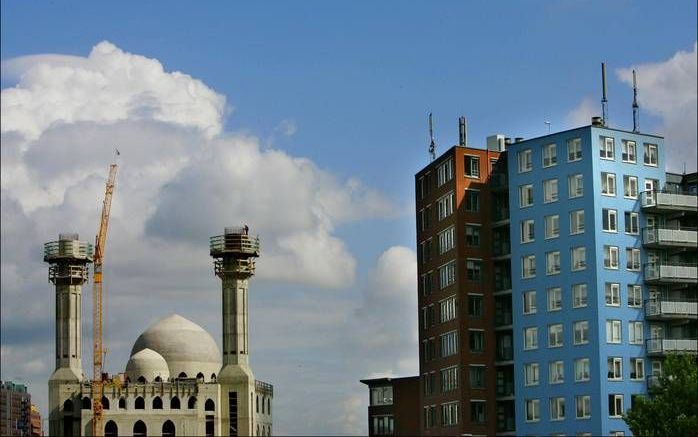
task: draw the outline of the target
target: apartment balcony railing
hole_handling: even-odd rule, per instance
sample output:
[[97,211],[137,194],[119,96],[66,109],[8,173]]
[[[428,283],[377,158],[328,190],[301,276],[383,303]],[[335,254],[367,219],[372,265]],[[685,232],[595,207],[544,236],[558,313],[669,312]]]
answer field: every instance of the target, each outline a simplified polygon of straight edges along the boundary
[[498,347],[496,351],[496,354],[495,361],[512,361],[513,359],[513,347]]
[[512,312],[508,311],[495,311],[495,326],[498,327],[510,326],[513,322],[513,316]]
[[503,383],[497,384],[496,389],[496,396],[501,398],[502,397],[510,397],[514,396],[514,385],[513,381],[506,381]]
[[645,302],[645,313],[647,318],[696,318],[698,315],[698,301],[694,299],[677,300],[663,299],[658,300],[649,300]]
[[509,256],[511,253],[511,245],[508,243],[499,243],[501,244],[497,244],[493,245],[493,256],[496,257],[500,257]]
[[675,229],[665,228],[643,228],[643,244],[648,247],[698,247],[698,230],[694,228]]
[[698,264],[683,264],[679,263],[671,264],[649,263],[645,265],[644,271],[645,281],[653,283],[698,283]]
[[510,278],[495,278],[495,291],[499,291],[510,290],[512,287],[512,282]]
[[648,209],[659,211],[687,211],[698,212],[698,195],[690,193],[681,193],[658,190],[652,191],[646,191],[642,193],[642,207]]
[[690,352],[694,353],[698,352],[698,340],[694,339],[646,339],[647,354],[662,355],[671,352]]

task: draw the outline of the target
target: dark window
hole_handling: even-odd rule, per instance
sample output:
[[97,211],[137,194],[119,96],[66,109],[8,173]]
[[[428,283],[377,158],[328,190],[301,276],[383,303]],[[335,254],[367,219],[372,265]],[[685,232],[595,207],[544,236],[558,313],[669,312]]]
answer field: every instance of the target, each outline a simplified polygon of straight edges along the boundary
[[133,434],[131,434],[135,437],[138,436],[147,436],[147,428],[144,422],[140,420],[139,420],[134,424],[133,429]]
[[189,398],[188,403],[188,407],[189,409],[193,409],[196,408],[196,404],[197,400],[196,397],[193,396]]
[[118,404],[118,408],[122,409],[126,409],[126,401],[124,397],[120,398]]
[[163,423],[162,430],[162,435],[163,437],[167,436],[169,437],[174,436],[176,435],[175,430],[175,426],[173,422],[169,420],[167,420],[167,421]]
[[64,413],[73,412],[73,402],[69,399],[64,402],[63,407]]
[[82,404],[81,408],[83,409],[90,410],[91,408],[91,401],[88,397],[84,397],[82,400]]
[[267,398],[267,414],[271,415],[271,409],[270,398]]
[[187,374],[185,372],[181,372],[178,376],[178,378],[187,378]]
[[101,400],[102,408],[106,410],[110,409],[110,403],[107,397],[103,396]]
[[211,375],[211,381],[214,382],[216,381],[216,375],[217,374],[213,373]]
[[469,212],[479,212],[479,191],[471,190],[466,190],[465,195],[465,210]]
[[136,398],[135,403],[135,409],[145,409],[145,403],[143,397],[140,397],[140,396]]
[[106,423],[105,427],[104,436],[107,437],[114,437],[118,436],[118,427],[115,422],[110,420]]
[[256,413],[259,413],[259,396],[256,396]]
[[162,382],[162,378],[160,376],[156,376],[154,380],[156,382]]
[[145,383],[147,382],[145,377],[143,376],[139,376],[137,379],[138,382],[141,383]]
[[469,295],[468,298],[469,305],[468,306],[468,312],[469,316],[474,317],[481,317],[483,313],[483,296],[475,295]]
[[205,411],[215,411],[215,404],[213,400],[209,399],[207,399],[205,403]]
[[203,373],[199,372],[196,376],[197,380],[204,380],[204,376]]
[[173,409],[180,409],[181,407],[179,398],[175,396],[171,400],[170,408]]
[[229,435],[232,437],[236,437],[238,434],[237,406],[237,392],[232,391],[228,393],[229,401]]
[[485,340],[484,331],[469,331],[469,340],[470,352],[475,353],[480,353],[484,352],[484,342]]
[[162,399],[158,396],[157,396],[153,399],[152,404],[152,408],[155,409],[163,409],[163,403]]
[[209,415],[205,416],[205,434],[207,437],[210,436],[214,436],[214,416],[212,415]]

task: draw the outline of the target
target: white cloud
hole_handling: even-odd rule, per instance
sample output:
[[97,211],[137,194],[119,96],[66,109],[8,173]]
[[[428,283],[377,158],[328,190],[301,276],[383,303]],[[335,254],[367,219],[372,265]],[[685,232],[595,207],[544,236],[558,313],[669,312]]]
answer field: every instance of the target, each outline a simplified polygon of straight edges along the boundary
[[[679,51],[669,59],[661,62],[640,64],[617,70],[617,74],[620,80],[632,88],[632,69],[637,70],[638,98],[640,106],[640,116],[645,111],[660,118],[662,122],[660,130],[665,137],[665,149],[668,170],[679,172],[683,170],[683,163],[687,163],[687,171],[696,171],[696,165],[698,144],[696,126],[698,101],[697,96],[697,57],[698,43],[694,43],[692,51]],[[642,130],[642,117],[640,117]]]
[[3,63],[3,71],[19,78],[18,86],[2,90],[2,132],[17,131],[31,139],[35,139],[55,123],[71,123],[80,121],[109,122],[121,120],[156,120],[199,129],[209,137],[221,133],[225,98],[190,76],[179,72],[166,72],[159,61],[125,52],[105,40],[95,46],[87,58],[56,55],[40,55],[18,58]]
[[599,107],[597,103],[589,96],[585,96],[582,100],[579,105],[568,113],[566,117],[567,124],[572,128],[589,125],[591,122],[591,117],[596,116],[600,116]]
[[284,135],[289,137],[294,135],[297,131],[297,125],[295,121],[291,119],[283,119],[279,124],[276,129],[276,130],[280,132]]

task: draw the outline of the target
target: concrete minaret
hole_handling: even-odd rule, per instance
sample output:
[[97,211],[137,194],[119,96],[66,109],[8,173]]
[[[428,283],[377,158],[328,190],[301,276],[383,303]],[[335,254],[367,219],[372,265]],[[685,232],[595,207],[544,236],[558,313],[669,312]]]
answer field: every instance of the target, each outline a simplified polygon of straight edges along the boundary
[[[55,341],[56,367],[49,380],[49,403],[53,408],[49,413],[49,435],[62,435],[69,432],[63,425],[63,416],[72,416],[72,411],[63,411],[65,401],[71,399],[72,392],[80,392],[80,384],[83,380],[81,336],[81,320],[82,286],[88,279],[88,263],[92,262],[93,246],[85,241],[79,241],[78,234],[59,234],[59,240],[46,243],[44,247],[44,261],[49,263],[48,279],[55,285]],[[72,410],[79,413],[79,404]],[[79,422],[75,431],[79,431]]]
[[216,435],[228,436],[252,435],[254,416],[252,399],[255,391],[255,381],[248,359],[248,279],[253,276],[255,267],[254,258],[259,257],[259,238],[248,235],[248,228],[226,228],[223,235],[210,237],[210,254],[214,259],[214,273],[222,279],[223,365],[218,377],[221,388],[221,429]]

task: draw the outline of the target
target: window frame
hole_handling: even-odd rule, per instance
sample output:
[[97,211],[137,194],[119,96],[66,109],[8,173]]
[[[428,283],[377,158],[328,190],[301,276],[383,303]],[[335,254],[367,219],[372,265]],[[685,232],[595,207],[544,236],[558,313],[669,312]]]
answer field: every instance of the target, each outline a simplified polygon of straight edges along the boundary
[[[629,175],[623,175],[623,180],[624,192],[623,194],[625,199],[637,199],[639,194],[639,180],[637,176]],[[634,193],[632,189],[633,183],[634,180]]]
[[[533,184],[524,184],[519,186],[519,208],[528,208],[534,206],[534,193]],[[524,192],[526,192],[528,196],[528,200],[530,200],[530,203],[524,203],[525,195],[524,197]]]
[[[585,270],[587,266],[586,261],[586,246],[577,246],[570,249],[571,271],[581,271]],[[581,252],[581,257],[579,256]]]
[[[585,209],[579,209],[570,211],[569,215],[570,225],[570,235],[577,235],[585,233]],[[578,218],[581,217],[581,220]]]
[[574,359],[574,369],[575,371],[574,382],[586,382],[590,381],[591,372],[590,371],[590,358],[586,357]]
[[602,231],[610,233],[618,233],[618,218],[617,209],[609,208],[602,208]]
[[[556,143],[550,143],[542,146],[542,154],[541,152],[542,160],[542,167],[547,168],[556,166],[558,162],[557,157],[557,147]],[[546,160],[549,162],[546,165]]]
[[604,268],[611,270],[619,270],[619,246],[603,245],[604,255]]
[[615,161],[615,142],[613,137],[601,136],[600,147],[600,159],[607,160]]
[[549,384],[553,385],[557,384],[561,384],[565,382],[564,360],[549,361]]
[[533,164],[532,149],[527,149],[521,150],[517,152],[517,156],[518,174],[529,172],[533,170]]
[[[525,219],[520,221],[520,243],[525,244],[530,243],[535,241],[535,223],[534,219]],[[527,229],[529,225],[530,225],[530,229]]]
[[575,174],[568,175],[568,198],[571,199],[583,197],[584,193],[583,173],[577,173]]
[[551,178],[543,181],[543,192],[544,196],[543,203],[545,204],[554,203],[559,200],[559,182],[557,178]]
[[[636,164],[637,156],[637,146],[636,141],[623,139],[621,140],[622,152],[622,162]],[[630,149],[631,144],[632,146],[632,159],[630,159],[631,156]]]
[[[584,308],[588,306],[588,287],[586,283],[577,283],[572,285],[573,308]],[[580,290],[580,295],[578,300],[577,291]],[[581,290],[583,290],[583,297],[581,291]],[[581,302],[583,298],[583,303]],[[578,305],[578,301],[580,302]]]
[[540,366],[538,362],[524,363],[524,386],[528,387],[540,385]]
[[[534,350],[538,349],[538,326],[530,326],[524,328],[524,345],[523,350]],[[531,342],[528,342],[530,338]]]
[[564,325],[561,323],[548,324],[548,348],[556,348],[564,346]]
[[[563,300],[561,287],[550,287],[546,290],[547,298],[547,310],[550,312],[561,311],[563,306],[562,301]],[[554,295],[557,294],[557,296]]]
[[589,320],[579,320],[574,322],[573,323],[573,345],[584,345],[589,343]]
[[[536,290],[527,290],[522,293],[523,297],[522,302],[523,300],[523,314],[526,315],[534,314],[537,312],[536,295]],[[532,298],[532,302],[530,301]]]

